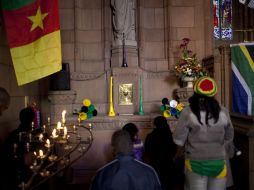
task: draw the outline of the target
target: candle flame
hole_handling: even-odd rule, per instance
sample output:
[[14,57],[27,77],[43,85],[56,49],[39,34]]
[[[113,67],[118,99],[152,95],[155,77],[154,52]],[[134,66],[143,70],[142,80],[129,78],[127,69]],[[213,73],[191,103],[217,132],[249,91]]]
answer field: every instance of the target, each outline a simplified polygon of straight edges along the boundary
[[56,133],[56,129],[53,129],[52,134],[53,138],[57,138],[58,136]]
[[65,121],[66,110],[63,110],[62,115],[62,123],[64,124],[66,120]]
[[60,120],[57,124],[57,128],[58,130],[63,129],[61,125],[61,124]]
[[39,151],[39,155],[41,158],[44,157],[43,150],[40,149]]
[[39,140],[42,141],[43,137],[43,136],[42,132],[39,136]]
[[50,145],[50,140],[48,139],[47,138],[46,142],[49,147]]

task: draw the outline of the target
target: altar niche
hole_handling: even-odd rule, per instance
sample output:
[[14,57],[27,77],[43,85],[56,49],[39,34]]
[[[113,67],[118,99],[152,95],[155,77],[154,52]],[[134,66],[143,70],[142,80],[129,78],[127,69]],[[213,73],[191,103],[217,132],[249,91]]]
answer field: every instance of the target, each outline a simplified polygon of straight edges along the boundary
[[116,114],[121,115],[134,115],[138,114],[139,93],[139,75],[141,75],[140,69],[136,68],[132,68],[126,67],[128,68],[113,68],[112,72],[113,78],[113,101]]

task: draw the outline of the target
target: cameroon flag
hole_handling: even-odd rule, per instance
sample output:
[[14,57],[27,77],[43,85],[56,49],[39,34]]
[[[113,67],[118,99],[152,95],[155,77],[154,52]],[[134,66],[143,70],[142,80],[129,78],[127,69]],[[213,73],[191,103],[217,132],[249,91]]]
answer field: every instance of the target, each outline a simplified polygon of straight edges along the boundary
[[58,6],[58,0],[1,0],[6,31],[11,54],[18,83],[19,86],[36,80],[52,74],[62,69],[60,30]]

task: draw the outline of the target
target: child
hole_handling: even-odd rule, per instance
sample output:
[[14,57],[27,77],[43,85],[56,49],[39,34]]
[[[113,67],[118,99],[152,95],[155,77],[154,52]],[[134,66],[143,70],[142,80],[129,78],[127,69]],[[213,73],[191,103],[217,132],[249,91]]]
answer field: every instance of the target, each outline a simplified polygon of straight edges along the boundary
[[138,137],[138,131],[139,131],[136,125],[132,123],[127,123],[122,129],[126,131],[130,134],[132,142],[133,142],[133,154],[136,159],[140,161],[143,161],[143,157],[144,147],[142,140]]

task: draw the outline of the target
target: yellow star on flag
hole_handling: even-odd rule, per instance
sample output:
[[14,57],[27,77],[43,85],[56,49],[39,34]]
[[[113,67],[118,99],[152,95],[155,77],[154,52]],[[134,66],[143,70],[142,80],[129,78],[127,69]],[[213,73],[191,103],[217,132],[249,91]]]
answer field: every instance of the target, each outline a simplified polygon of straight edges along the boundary
[[30,30],[30,32],[34,30],[35,28],[40,27],[42,29],[44,29],[43,24],[43,22],[44,18],[49,14],[47,13],[43,13],[42,15],[40,7],[38,7],[36,15],[27,17],[28,19],[32,21],[32,26]]

